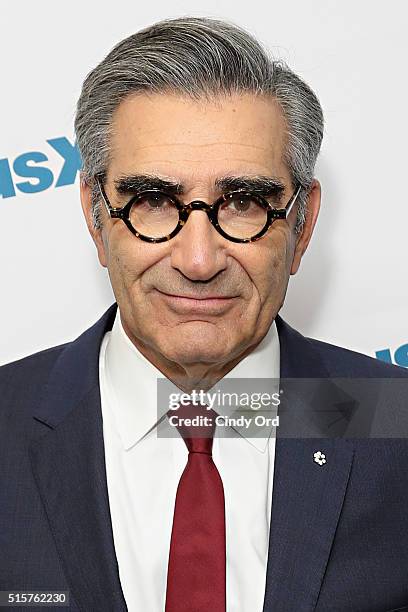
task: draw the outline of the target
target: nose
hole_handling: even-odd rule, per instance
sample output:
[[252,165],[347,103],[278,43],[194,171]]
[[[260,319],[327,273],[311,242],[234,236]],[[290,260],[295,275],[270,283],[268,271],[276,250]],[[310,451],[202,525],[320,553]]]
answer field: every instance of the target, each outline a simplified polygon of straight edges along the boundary
[[226,241],[216,230],[212,225],[205,211],[201,210],[193,210],[189,215],[188,219],[181,231],[173,238],[173,246],[171,256],[171,265],[191,280],[205,281],[213,278],[216,274],[225,269],[227,264]]

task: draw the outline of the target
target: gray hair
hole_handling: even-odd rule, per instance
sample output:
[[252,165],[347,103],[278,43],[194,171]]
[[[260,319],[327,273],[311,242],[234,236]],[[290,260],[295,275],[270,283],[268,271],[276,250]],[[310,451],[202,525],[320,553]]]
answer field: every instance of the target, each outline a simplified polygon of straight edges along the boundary
[[323,115],[321,105],[311,88],[282,61],[271,59],[260,43],[249,33],[233,24],[212,18],[184,17],[160,21],[130,36],[117,44],[107,56],[86,76],[77,105],[75,130],[82,161],[81,178],[92,187],[92,210],[95,229],[100,227],[100,199],[94,176],[105,175],[109,162],[109,148],[113,113],[124,98],[133,93],[146,91],[156,93],[179,93],[196,99],[205,98],[210,100],[216,96],[237,93],[270,94],[279,103],[286,121],[287,141],[285,157],[294,185],[299,181],[303,186],[299,198],[298,214],[296,230],[300,231],[305,219],[307,200],[323,135]]

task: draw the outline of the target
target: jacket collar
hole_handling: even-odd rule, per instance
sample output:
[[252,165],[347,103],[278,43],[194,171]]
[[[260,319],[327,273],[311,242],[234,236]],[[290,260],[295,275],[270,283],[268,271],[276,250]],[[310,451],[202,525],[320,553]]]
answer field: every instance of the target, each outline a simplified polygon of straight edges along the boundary
[[281,350],[280,367],[280,374],[281,378],[311,378],[321,379],[330,377],[323,360],[310,340],[298,332],[287,323],[278,314],[276,321],[279,337]]
[[46,386],[34,413],[34,417],[54,429],[65,417],[74,406],[93,389],[99,384],[99,352],[101,343],[106,332],[112,329],[118,304],[114,303],[95,324],[84,332],[74,341],[64,346],[52,369]]

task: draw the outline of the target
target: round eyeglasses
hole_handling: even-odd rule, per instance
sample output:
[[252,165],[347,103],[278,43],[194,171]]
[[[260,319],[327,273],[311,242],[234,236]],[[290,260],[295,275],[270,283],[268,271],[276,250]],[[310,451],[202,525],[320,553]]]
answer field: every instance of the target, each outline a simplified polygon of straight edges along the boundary
[[170,240],[182,229],[192,211],[198,210],[206,212],[213,227],[225,238],[234,242],[241,243],[252,242],[262,237],[276,219],[286,219],[295,203],[303,185],[298,183],[294,193],[284,208],[277,208],[260,195],[242,190],[227,193],[219,197],[214,203],[210,205],[200,200],[195,200],[186,205],[181,202],[178,198],[163,191],[156,189],[142,191],[133,196],[125,206],[118,208],[112,207],[99,177],[95,177],[103,200],[110,217],[122,219],[131,232],[142,240],[153,243],[158,243]]

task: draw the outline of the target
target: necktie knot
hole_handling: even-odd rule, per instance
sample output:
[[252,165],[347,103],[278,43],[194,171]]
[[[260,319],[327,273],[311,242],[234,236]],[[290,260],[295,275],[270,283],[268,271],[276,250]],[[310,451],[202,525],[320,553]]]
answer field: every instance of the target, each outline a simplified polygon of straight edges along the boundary
[[199,453],[203,454],[212,455],[213,437],[209,438],[183,438],[187,446],[189,453]]
[[213,438],[215,430],[216,424],[215,420],[217,415],[212,409],[209,411],[205,405],[189,403],[191,404],[180,406],[175,413],[178,420],[176,426],[188,449],[189,453],[198,453],[212,455]]

